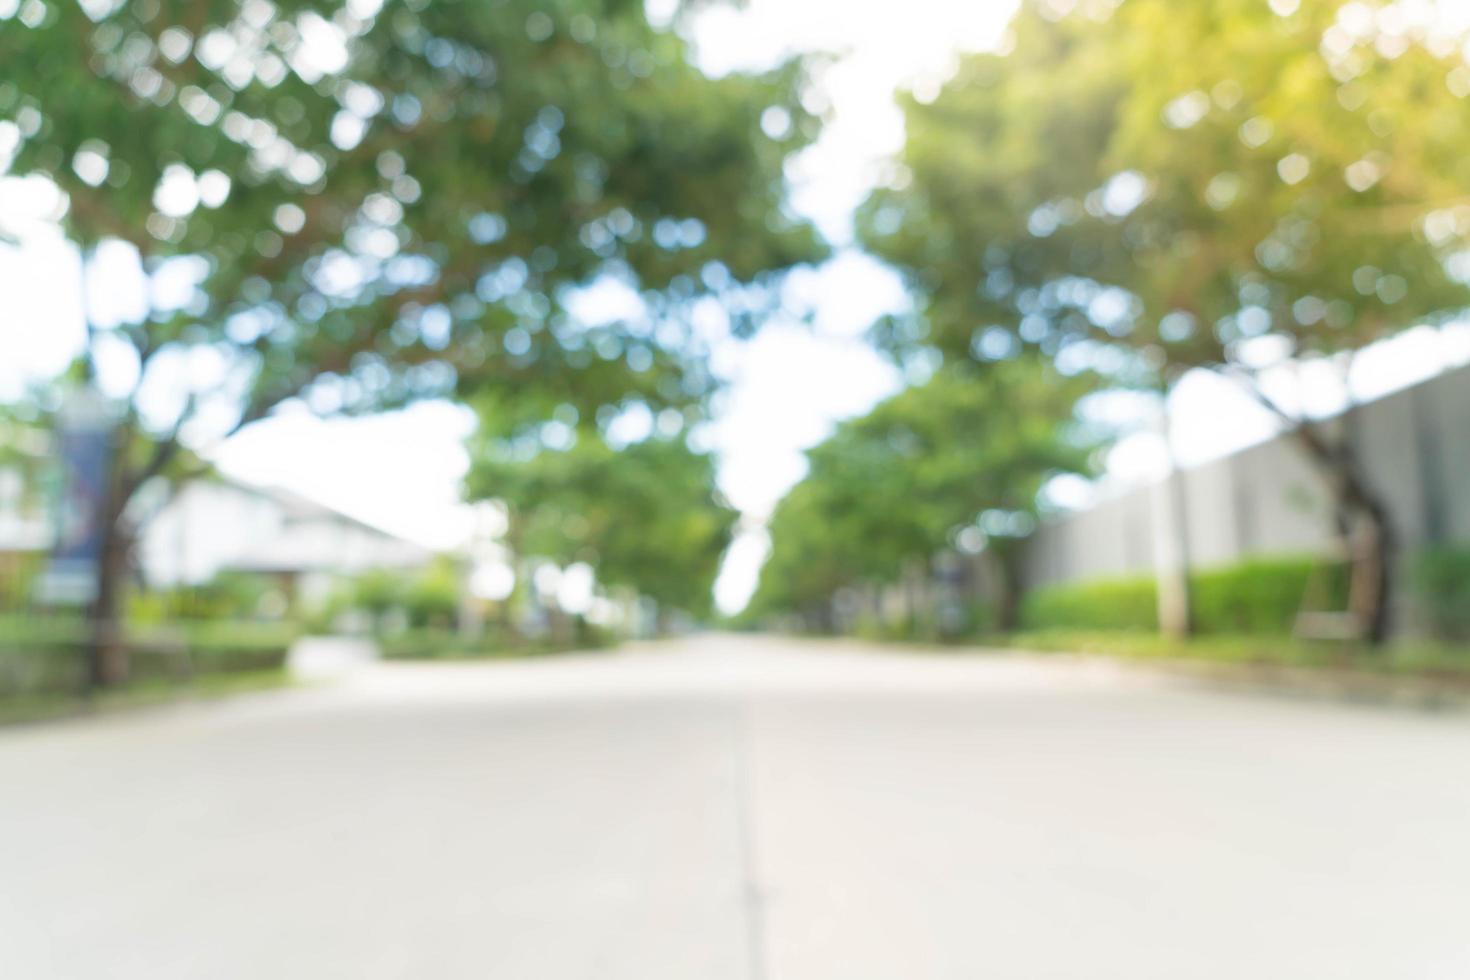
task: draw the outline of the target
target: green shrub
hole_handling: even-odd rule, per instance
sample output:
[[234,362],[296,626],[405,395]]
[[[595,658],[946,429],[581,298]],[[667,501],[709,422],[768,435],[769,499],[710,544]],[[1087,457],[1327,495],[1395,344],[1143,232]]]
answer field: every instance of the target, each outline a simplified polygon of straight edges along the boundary
[[79,616],[25,613],[0,613],[0,655],[9,650],[26,647],[84,645],[90,635],[90,628],[85,619]]
[[1427,550],[1418,556],[1413,567],[1412,583],[1418,597],[1430,631],[1437,637],[1452,640],[1470,640],[1470,547],[1440,547]]
[[1191,600],[1196,629],[1201,634],[1286,634],[1292,633],[1298,613],[1308,606],[1314,611],[1340,611],[1347,607],[1347,569],[1342,563],[1317,558],[1289,556],[1251,559],[1232,565],[1195,572],[1191,577]]
[[404,592],[403,603],[410,625],[418,628],[435,627],[449,629],[457,622],[461,600],[461,589],[457,571],[451,563],[441,560],[410,582]]
[[[1347,593],[1347,570],[1342,564],[1311,557],[1289,556],[1251,559],[1232,565],[1197,571],[1191,575],[1191,601],[1196,630],[1202,634],[1290,634],[1298,614],[1310,597],[1312,607],[1324,611],[1345,609]],[[1022,622],[1025,629],[1120,629],[1146,631],[1157,630],[1157,585],[1150,576],[1104,579],[1047,587],[1030,592],[1022,602]]]
[[363,610],[376,617],[380,617],[401,605],[405,584],[401,576],[393,572],[382,570],[373,570],[363,574],[352,583],[350,605]]
[[222,572],[209,582],[198,585],[134,592],[128,598],[126,616],[128,622],[141,626],[154,626],[181,620],[250,620],[280,614],[284,609],[271,609],[271,603],[286,606],[285,597],[274,582],[265,575],[237,572]]
[[335,591],[307,615],[306,620],[317,630],[329,631],[343,615],[354,612],[365,614],[375,630],[404,626],[415,629],[433,628],[451,631],[458,620],[462,596],[458,570],[452,561],[441,558],[422,571],[410,572],[382,569],[372,570],[339,584]]
[[[202,678],[282,671],[297,633],[287,625],[255,622],[187,621],[172,626],[132,627],[125,638],[130,663],[129,680],[135,683],[163,680],[182,682]],[[82,689],[87,677],[87,651],[91,633],[85,621],[76,617],[5,617],[0,617],[0,698],[30,695],[72,694]]]
[[23,608],[31,598],[36,579],[44,567],[46,557],[43,552],[30,553],[11,553],[0,557],[0,609],[12,609]]
[[1030,591],[1022,600],[1021,621],[1024,628],[1033,630],[1063,628],[1095,629],[1155,630],[1157,626],[1157,594],[1155,581],[1149,577],[1098,579],[1080,583],[1051,586]]
[[925,644],[936,644],[962,641],[989,630],[994,618],[989,602],[971,601],[941,607],[932,613],[926,613],[916,618],[902,616],[886,620],[869,610],[861,613],[852,620],[846,631],[854,637],[873,642],[907,642]]
[[611,645],[614,639],[607,631],[587,623],[579,617],[569,641],[558,642],[549,637],[534,639],[521,636],[499,625],[487,625],[485,632],[478,636],[462,634],[457,631],[433,628],[409,629],[381,637],[377,641],[383,657],[389,660],[441,660],[514,659],[577,650],[597,649]]

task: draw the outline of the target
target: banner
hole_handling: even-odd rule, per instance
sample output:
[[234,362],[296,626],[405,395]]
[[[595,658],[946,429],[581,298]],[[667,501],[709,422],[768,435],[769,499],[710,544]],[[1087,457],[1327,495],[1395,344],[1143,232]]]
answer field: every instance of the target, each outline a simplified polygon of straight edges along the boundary
[[[55,506],[56,537],[50,563],[38,584],[38,599],[45,603],[83,605],[95,600],[97,572],[107,533],[104,517],[108,504],[114,438],[113,428],[103,412],[81,411],[64,412],[56,438],[55,459],[61,471],[60,491]],[[87,407],[84,399],[77,408]]]

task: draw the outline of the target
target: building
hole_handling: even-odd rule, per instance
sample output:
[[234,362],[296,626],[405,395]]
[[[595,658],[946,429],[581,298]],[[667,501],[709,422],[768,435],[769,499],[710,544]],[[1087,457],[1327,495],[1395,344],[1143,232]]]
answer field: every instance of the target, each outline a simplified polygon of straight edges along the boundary
[[[138,573],[150,588],[203,585],[222,573],[251,573],[273,578],[288,595],[311,600],[324,596],[338,579],[378,568],[409,573],[426,568],[435,557],[432,551],[321,503],[278,488],[257,486],[217,475],[189,482],[177,490],[144,523],[135,552]],[[39,432],[26,432],[34,438],[20,446],[13,438],[5,441],[11,452],[0,458],[0,604],[24,605],[31,599],[29,583],[50,554],[56,538],[54,459]]]
[[413,572],[427,567],[435,557],[432,551],[318,502],[278,488],[262,487],[227,479],[195,480],[179,490],[145,525],[138,547],[139,570],[150,587],[163,588],[204,584],[222,573],[250,573],[275,578],[288,593],[309,601],[324,596],[337,579],[379,569]]

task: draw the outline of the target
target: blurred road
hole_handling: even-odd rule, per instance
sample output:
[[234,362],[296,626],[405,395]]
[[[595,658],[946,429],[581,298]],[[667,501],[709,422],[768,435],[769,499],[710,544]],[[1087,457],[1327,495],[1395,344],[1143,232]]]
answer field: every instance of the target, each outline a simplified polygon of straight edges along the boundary
[[1470,963],[1470,719],[1206,693],[1103,666],[1019,658],[909,655],[763,639],[708,638],[607,657],[486,665],[371,666],[336,686],[171,710],[0,732],[0,975],[9,980],[459,980],[1052,980],[1276,980],[1465,980]]

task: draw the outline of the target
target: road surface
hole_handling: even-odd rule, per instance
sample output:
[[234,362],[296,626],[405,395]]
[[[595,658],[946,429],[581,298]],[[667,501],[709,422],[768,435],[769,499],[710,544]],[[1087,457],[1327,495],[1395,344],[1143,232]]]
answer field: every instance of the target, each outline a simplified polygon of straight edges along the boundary
[[1058,660],[881,652],[854,647],[714,637],[613,655],[498,665],[373,666],[330,688],[0,732],[0,974],[9,980],[898,980],[1224,980],[1463,980],[1470,975],[1470,719],[1210,693],[1104,666]]

